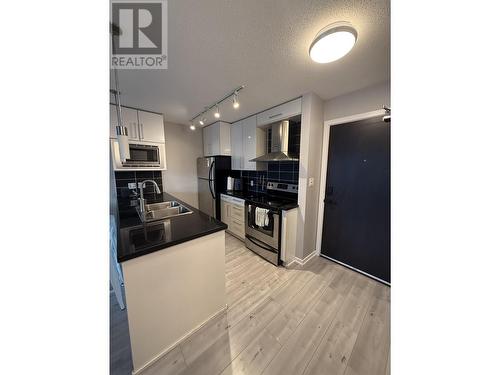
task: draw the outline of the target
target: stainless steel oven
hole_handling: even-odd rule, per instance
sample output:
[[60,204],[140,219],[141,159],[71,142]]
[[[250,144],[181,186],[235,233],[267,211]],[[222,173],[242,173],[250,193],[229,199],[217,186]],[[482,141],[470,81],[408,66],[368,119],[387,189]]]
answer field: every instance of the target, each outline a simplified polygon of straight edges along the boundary
[[[267,260],[276,265],[278,265],[280,256],[279,255],[280,225],[280,214],[279,210],[275,210],[247,201],[245,204],[245,241],[246,247],[253,251]],[[266,223],[263,227],[256,224],[256,208],[260,208],[267,209],[267,218]]]

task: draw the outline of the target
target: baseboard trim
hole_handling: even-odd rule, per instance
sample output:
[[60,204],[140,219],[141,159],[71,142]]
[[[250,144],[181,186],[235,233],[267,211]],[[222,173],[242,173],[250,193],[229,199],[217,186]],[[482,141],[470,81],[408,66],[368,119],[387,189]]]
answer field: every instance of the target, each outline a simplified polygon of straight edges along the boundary
[[296,257],[293,258],[291,262],[286,265],[288,267],[289,267],[295,263],[301,266],[303,266],[316,256],[318,255],[316,251],[313,251],[307,256],[303,259]]
[[191,336],[201,329],[213,320],[226,311],[227,311],[228,305],[226,304],[225,306],[199,325],[187,333],[178,340],[148,362],[144,365],[138,369],[132,371],[132,375],[137,375],[141,373],[165,356],[171,351],[185,341]]

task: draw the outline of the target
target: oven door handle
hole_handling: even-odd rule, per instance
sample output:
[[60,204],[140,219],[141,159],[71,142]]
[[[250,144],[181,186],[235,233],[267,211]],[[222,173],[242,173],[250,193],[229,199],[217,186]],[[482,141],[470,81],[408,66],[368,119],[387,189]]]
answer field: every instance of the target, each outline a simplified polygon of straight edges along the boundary
[[277,215],[279,216],[279,211],[275,211],[271,209],[257,205],[257,204],[251,202],[247,204],[250,210],[252,208],[250,207],[259,208],[267,209],[268,210],[268,214]]
[[266,250],[270,251],[274,253],[277,253],[277,250],[266,244],[254,238],[247,234],[246,237],[247,239],[255,245],[260,247]]

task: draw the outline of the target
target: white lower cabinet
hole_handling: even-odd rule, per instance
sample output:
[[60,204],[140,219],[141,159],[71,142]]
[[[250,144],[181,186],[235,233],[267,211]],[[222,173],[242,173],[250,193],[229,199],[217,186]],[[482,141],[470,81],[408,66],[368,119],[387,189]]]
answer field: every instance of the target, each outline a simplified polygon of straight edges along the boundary
[[298,213],[298,209],[294,208],[286,211],[282,211],[281,240],[281,259],[286,267],[288,265],[295,259],[296,247],[297,219]]
[[225,223],[228,227],[228,231],[235,236],[244,241],[245,235],[245,222],[244,211],[245,207],[244,200],[226,195],[221,193],[221,221]]

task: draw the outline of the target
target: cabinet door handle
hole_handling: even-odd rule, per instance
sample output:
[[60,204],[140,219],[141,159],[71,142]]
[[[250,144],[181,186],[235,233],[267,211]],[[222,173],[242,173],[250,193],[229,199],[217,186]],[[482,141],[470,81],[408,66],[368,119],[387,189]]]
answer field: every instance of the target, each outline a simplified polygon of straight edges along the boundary
[[269,116],[269,119],[271,119],[282,115],[282,113],[280,113],[273,115]]
[[140,133],[139,137],[140,139],[144,139],[143,130],[143,125],[141,122],[139,125]]

